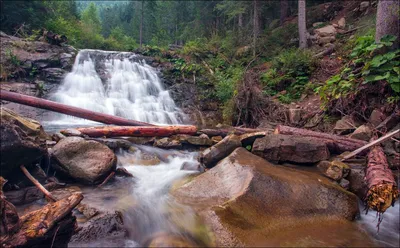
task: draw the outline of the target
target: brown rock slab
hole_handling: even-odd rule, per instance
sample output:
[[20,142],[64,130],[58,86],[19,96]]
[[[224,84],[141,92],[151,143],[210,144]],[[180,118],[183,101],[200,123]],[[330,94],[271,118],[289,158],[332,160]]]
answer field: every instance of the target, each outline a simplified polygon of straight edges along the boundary
[[372,135],[372,130],[366,125],[362,125],[356,129],[349,137],[352,138],[361,140],[368,141],[371,139]]
[[257,155],[262,157],[272,162],[284,162],[307,163],[315,163],[329,158],[330,154],[326,144],[317,141],[313,138],[309,137],[305,137],[290,135],[273,134],[271,135],[267,135],[263,138],[256,139],[253,145],[252,152]]
[[[359,231],[355,225],[348,221],[353,219],[358,213],[358,205],[356,196],[333,183],[328,179],[311,172],[297,170],[273,165],[261,158],[250,153],[243,148],[237,148],[230,156],[219,162],[216,166],[181,186],[172,193],[179,202],[193,206],[211,228],[215,235],[216,246],[278,246],[285,245],[289,246],[314,245],[322,246],[331,245],[335,246],[345,243],[351,246],[372,244],[365,233]],[[333,233],[336,238],[332,240]]]

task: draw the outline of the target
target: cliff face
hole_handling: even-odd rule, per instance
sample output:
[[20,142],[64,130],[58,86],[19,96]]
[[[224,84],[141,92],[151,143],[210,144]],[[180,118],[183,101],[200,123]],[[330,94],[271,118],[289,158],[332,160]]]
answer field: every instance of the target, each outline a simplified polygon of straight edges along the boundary
[[[0,77],[1,83],[0,87],[3,89],[33,96],[45,97],[55,90],[62,81],[66,73],[70,71],[74,62],[77,50],[71,46],[65,45],[54,45],[41,41],[34,41],[27,39],[23,39],[0,32],[1,49],[0,58]],[[2,101],[2,105],[25,116],[39,120],[46,120],[49,112],[30,107],[8,102]]]

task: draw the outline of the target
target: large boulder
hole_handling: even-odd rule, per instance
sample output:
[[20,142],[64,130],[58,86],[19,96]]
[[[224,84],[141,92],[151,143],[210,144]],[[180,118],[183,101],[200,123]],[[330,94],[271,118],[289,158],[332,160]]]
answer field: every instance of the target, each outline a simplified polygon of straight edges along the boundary
[[315,245],[322,246],[359,245],[364,246],[370,243],[367,235],[357,229],[355,224],[347,220],[353,220],[358,213],[358,205],[356,196],[333,183],[328,179],[314,173],[272,165],[265,160],[252,154],[243,148],[237,148],[231,155],[218,163],[215,167],[196,177],[187,183],[176,189],[172,193],[178,201],[192,206],[204,219],[215,234],[216,246],[297,246],[301,245],[306,246]]
[[291,135],[271,134],[272,135],[267,135],[263,138],[256,139],[255,143],[254,141],[252,152],[272,162],[284,162],[307,163],[315,163],[323,160],[327,160],[330,155],[329,151],[325,143],[316,141],[316,140],[310,137],[303,137]]
[[39,122],[31,119],[25,118],[6,108],[2,107],[0,108],[1,115],[0,136],[1,170],[2,176],[7,177],[13,170],[21,165],[28,165],[47,153],[46,140],[47,136]]
[[80,137],[68,137],[63,139],[54,146],[52,150],[52,156],[57,162],[54,166],[56,170],[83,183],[90,184],[99,183],[103,179],[116,167],[117,157],[110,148],[98,142],[90,140],[86,140]]

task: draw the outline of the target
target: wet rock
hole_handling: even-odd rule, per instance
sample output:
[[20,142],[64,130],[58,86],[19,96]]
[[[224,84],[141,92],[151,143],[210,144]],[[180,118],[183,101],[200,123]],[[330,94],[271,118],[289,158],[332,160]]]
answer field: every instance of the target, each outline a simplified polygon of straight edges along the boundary
[[352,132],[356,129],[357,125],[353,118],[349,116],[344,116],[343,118],[336,122],[334,129],[334,131],[336,134],[340,134],[342,135],[347,134]]
[[262,157],[272,162],[284,162],[307,163],[315,163],[329,158],[330,154],[326,144],[316,141],[312,138],[308,137],[303,137],[290,135],[273,134],[267,135],[263,138],[256,139],[253,145],[252,152],[257,155]]
[[334,26],[332,25],[328,25],[326,26],[321,28],[315,29],[315,33],[319,35],[320,37],[335,36],[336,34],[336,30]]
[[[129,165],[146,165],[144,166],[157,165],[161,163],[161,162],[160,158],[155,154],[144,151],[143,150],[135,149],[134,154],[135,152],[135,156],[120,156],[118,161],[118,165],[120,166]],[[133,147],[131,147],[131,153],[133,149]]]
[[52,136],[52,140],[56,141],[57,142],[66,137],[66,136],[58,132],[54,133]]
[[216,164],[222,159],[229,155],[232,152],[238,147],[242,146],[241,145],[240,137],[235,135],[228,135],[221,141],[215,145],[203,151],[200,155],[199,159],[200,163],[204,164],[207,168],[211,168],[212,167]]
[[128,140],[128,141],[134,144],[143,145],[153,145],[154,141],[155,141],[155,137],[130,137],[126,139]]
[[123,222],[122,218],[121,213],[116,211],[115,213],[108,212],[96,216],[80,226],[81,228],[77,233],[72,236],[69,246],[76,247],[76,246],[81,247],[98,242],[98,244],[108,244],[111,246],[120,246],[122,245],[116,241],[123,240],[126,234],[126,231],[123,226]]
[[288,112],[289,120],[291,124],[299,124],[302,119],[302,115],[304,114],[304,110],[303,109],[291,108],[287,110],[289,111]]
[[69,129],[62,130],[61,133],[62,135],[67,136],[72,136],[83,137],[83,134],[79,131],[77,129],[71,128],[67,128]]
[[1,107],[0,143],[1,163],[1,168],[2,176],[6,177],[15,169],[19,170],[19,165],[29,165],[47,153],[45,140],[49,137],[44,131],[41,125],[37,121],[23,117],[6,108]]
[[345,18],[343,17],[339,19],[338,23],[338,27],[342,29],[345,28],[346,22]]
[[[44,194],[35,186],[30,186],[32,187],[27,187],[17,190],[8,191],[4,192],[5,195],[10,202],[15,205],[21,205],[30,203],[36,201],[36,200],[44,198]],[[46,189],[50,191],[62,186],[54,182],[51,182],[43,185]]]
[[198,146],[211,146],[213,144],[212,140],[205,134],[203,134],[199,136],[190,136],[187,138],[187,142],[190,144]]
[[339,183],[339,185],[343,188],[347,190],[349,190],[350,186],[350,183],[347,179],[343,178],[342,178]]
[[[342,235],[351,230],[358,234],[357,227],[346,220],[352,220],[358,213],[358,206],[356,196],[333,183],[328,179],[314,173],[276,166],[269,163],[263,159],[250,153],[243,148],[237,148],[230,156],[219,162],[216,166],[181,186],[172,193],[178,201],[191,206],[202,216],[215,234],[216,246],[264,246],[268,244],[283,245],[286,241],[288,246],[298,246],[306,235],[312,240],[314,244],[326,245],[334,243],[338,245],[343,241],[343,237],[339,241],[325,235],[333,230],[340,230]],[[359,238],[352,235],[348,241],[353,245],[369,239],[362,233]],[[319,232],[312,232],[313,228],[318,228]],[[275,235],[282,235],[278,241]],[[281,230],[288,230],[284,234]],[[304,228],[308,230],[305,234]],[[347,232],[342,232],[344,228]],[[320,231],[325,234],[321,235]]]
[[376,127],[384,121],[387,117],[386,115],[382,113],[383,112],[378,109],[374,109],[371,114],[369,118],[369,123]]
[[105,145],[111,149],[115,151],[121,148],[122,149],[128,150],[131,146],[131,142],[127,141],[129,140],[121,139],[114,139],[106,138],[108,139],[96,138],[90,138],[86,140],[93,140],[101,143]]
[[372,130],[366,125],[362,125],[356,129],[349,137],[352,138],[361,140],[368,141],[371,139],[372,135]]
[[[10,184],[16,185],[20,188],[26,188],[24,187],[34,186],[34,185],[23,173],[20,169],[18,169],[13,171],[7,178]],[[34,178],[38,180],[42,185],[46,182],[47,176],[46,174],[41,167],[37,164],[34,165],[26,166],[27,169]]]
[[59,142],[52,148],[52,157],[58,162],[52,166],[54,166],[56,170],[83,183],[90,184],[100,183],[111,171],[115,169],[117,161],[115,154],[107,146],[95,141],[88,141],[79,137],[67,137]]
[[339,161],[332,161],[331,163],[330,161],[330,166],[328,168],[324,173],[326,176],[336,181],[340,181],[343,178],[347,177],[350,171],[350,169],[348,165]]
[[57,83],[55,84],[61,83],[65,76],[67,72],[63,69],[59,68],[46,68],[41,71],[41,79],[47,82],[52,83]]
[[164,137],[166,138],[156,139],[155,141],[153,145],[153,146],[161,148],[172,149],[181,148],[182,146],[181,142],[177,139],[175,139],[168,137]]
[[365,177],[365,169],[361,167],[357,168],[351,168],[350,175],[346,178],[349,182],[349,190],[354,193],[361,199],[363,200],[365,197],[368,189],[366,184]]
[[197,247],[196,243],[180,235],[164,232],[160,232],[155,234],[150,238],[146,241],[143,244],[144,247]]
[[211,138],[211,139],[213,143],[213,144],[217,144],[219,142],[223,139],[222,136],[214,136],[212,137]]
[[199,162],[195,161],[193,162],[184,162],[181,167],[180,170],[184,170],[195,171],[204,172],[205,170],[204,168]]
[[328,43],[332,43],[337,39],[333,36],[329,36],[325,37],[320,37],[318,40],[318,44],[322,46],[328,44]]

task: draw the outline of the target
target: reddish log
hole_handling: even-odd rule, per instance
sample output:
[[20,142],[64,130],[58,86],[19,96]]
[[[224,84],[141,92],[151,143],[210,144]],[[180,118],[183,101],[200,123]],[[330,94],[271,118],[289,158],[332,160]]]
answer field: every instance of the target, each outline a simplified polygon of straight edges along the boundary
[[309,130],[280,125],[278,125],[275,130],[275,134],[297,135],[302,136],[312,137],[323,142],[327,144],[329,150],[333,153],[342,153],[348,151],[352,151],[357,149],[367,144],[367,142],[365,141],[349,138],[341,136],[324,133]]
[[30,96],[25,95],[11,92],[3,90],[0,90],[0,99],[34,107],[48,110],[77,117],[86,119],[102,123],[109,124],[117,125],[134,126],[154,126],[154,125],[142,122],[127,119],[107,114],[100,113],[76,107],[70,106],[47,100]]
[[[164,137],[173,135],[178,134],[183,134],[192,135],[196,134],[197,130],[196,126],[145,126],[141,127],[123,126],[99,126],[101,127],[76,128],[79,132],[90,137],[119,137],[123,136],[140,137]],[[65,129],[60,132],[64,133]]]
[[388,208],[395,203],[399,196],[396,183],[393,176],[392,172],[389,168],[387,160],[382,148],[380,145],[379,145],[372,148],[368,154],[368,162],[366,170],[366,174],[365,178],[367,183],[368,191],[366,198],[368,208],[372,209],[380,213],[386,212],[387,207]]

